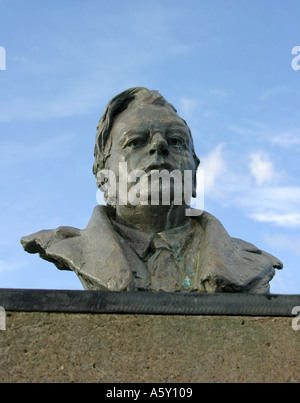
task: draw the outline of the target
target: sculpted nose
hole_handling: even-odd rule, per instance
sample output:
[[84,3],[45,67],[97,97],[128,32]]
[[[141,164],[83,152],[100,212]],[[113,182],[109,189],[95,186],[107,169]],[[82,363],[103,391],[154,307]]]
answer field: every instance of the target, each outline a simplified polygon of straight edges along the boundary
[[164,156],[168,156],[169,152],[168,148],[168,144],[166,140],[163,138],[161,134],[155,134],[153,137],[151,144],[150,151],[149,150],[150,155],[152,155],[156,154]]

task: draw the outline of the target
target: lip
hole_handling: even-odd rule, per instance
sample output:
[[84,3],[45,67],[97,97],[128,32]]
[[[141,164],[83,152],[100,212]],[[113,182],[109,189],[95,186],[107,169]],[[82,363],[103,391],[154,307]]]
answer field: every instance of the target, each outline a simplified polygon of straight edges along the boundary
[[171,164],[167,163],[159,163],[155,164],[151,164],[145,171],[147,173],[148,173],[153,170],[164,170],[164,169],[169,171],[169,172],[174,170],[173,166]]

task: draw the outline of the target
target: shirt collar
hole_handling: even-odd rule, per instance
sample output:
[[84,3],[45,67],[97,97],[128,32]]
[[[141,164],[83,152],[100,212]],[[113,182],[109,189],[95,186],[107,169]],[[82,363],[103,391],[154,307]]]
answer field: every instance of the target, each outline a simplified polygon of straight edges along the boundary
[[135,251],[141,258],[145,258],[152,244],[154,244],[155,248],[166,248],[176,253],[180,252],[190,239],[188,233],[192,234],[193,225],[190,217],[184,225],[157,233],[150,234],[142,231],[141,230],[124,225],[112,220],[111,221],[115,229],[122,237]]

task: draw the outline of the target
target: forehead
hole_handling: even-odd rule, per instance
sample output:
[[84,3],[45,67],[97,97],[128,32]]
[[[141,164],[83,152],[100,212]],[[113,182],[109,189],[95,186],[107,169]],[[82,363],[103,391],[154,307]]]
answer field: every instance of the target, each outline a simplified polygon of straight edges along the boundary
[[163,106],[152,105],[147,105],[130,108],[126,110],[119,115],[114,123],[112,130],[113,131],[113,135],[122,136],[129,132],[142,131],[144,132],[157,130],[162,131],[175,129],[184,132],[188,135],[188,128],[184,121],[171,108]]

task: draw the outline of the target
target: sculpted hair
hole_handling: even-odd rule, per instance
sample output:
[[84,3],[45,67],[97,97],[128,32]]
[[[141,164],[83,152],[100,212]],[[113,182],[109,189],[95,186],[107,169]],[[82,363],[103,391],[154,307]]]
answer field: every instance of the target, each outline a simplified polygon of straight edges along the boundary
[[[96,177],[97,181],[97,185],[99,188],[102,184],[98,182],[97,173],[105,168],[106,162],[110,155],[111,143],[110,133],[117,116],[127,109],[130,104],[141,96],[143,103],[158,105],[171,108],[176,113],[178,112],[173,105],[166,101],[166,99],[157,91],[153,90],[151,91],[143,87],[135,87],[126,90],[116,96],[109,101],[99,122],[97,128],[94,153],[95,161],[93,165],[93,173]],[[200,161],[195,153],[190,129],[188,128],[192,145],[193,156],[197,167],[199,165]],[[186,122],[182,119],[186,125]]]

